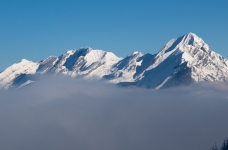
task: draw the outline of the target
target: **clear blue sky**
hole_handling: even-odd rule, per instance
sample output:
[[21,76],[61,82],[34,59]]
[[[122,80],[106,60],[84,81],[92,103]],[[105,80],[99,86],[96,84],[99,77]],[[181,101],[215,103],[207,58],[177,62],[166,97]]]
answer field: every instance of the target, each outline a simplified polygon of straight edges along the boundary
[[129,54],[135,51],[139,51],[143,53],[157,53],[172,37],[178,37],[189,32],[193,32],[203,39],[213,50],[228,58],[228,0],[0,0],[0,70],[4,69],[10,65],[19,61],[23,58],[34,61],[41,60],[51,55],[58,56],[70,49],[89,46],[95,49],[100,49],[113,52],[118,56],[124,57]]

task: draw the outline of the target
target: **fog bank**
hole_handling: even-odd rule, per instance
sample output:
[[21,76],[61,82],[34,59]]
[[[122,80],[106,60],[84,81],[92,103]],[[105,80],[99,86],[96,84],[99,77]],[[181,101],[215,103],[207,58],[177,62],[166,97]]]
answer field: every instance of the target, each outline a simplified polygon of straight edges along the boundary
[[0,91],[0,149],[15,150],[21,149],[26,150],[93,150],[161,150],[168,149],[183,150],[207,150],[216,142],[220,145],[223,139],[228,136],[228,121],[227,117],[228,111],[228,83],[205,83],[195,84],[187,87],[183,87],[159,90],[152,90],[136,88],[121,88],[111,85],[98,82],[90,82],[68,79],[45,79],[18,90]]

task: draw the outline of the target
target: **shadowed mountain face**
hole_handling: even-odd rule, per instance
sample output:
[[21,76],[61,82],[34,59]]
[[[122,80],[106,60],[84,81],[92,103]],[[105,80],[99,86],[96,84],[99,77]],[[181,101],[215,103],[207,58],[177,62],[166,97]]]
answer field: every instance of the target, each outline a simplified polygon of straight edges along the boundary
[[12,65],[0,73],[0,88],[4,88],[6,89],[14,87],[21,87],[40,79],[42,76],[47,74],[55,76],[61,75],[68,76],[75,78],[93,79],[98,80],[106,80],[111,83],[117,84],[123,86],[136,86],[156,89],[181,85],[187,85],[195,82],[206,81],[219,81],[223,82],[228,81],[228,60],[224,58],[220,55],[212,51],[204,41],[193,33],[189,33],[187,34],[175,39],[171,39],[157,54],[143,54],[139,52],[135,52],[124,58],[119,58],[113,53],[100,50],[94,50],[91,48],[82,48],[78,50],[70,50],[58,57],[54,56],[51,56],[42,61],[36,62],[29,61],[24,59],[20,62]]

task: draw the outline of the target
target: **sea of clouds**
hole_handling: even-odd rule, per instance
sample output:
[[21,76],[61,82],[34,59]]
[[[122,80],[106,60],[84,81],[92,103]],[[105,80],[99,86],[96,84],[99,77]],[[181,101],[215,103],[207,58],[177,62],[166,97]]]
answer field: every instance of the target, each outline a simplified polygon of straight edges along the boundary
[[207,150],[217,142],[220,146],[224,138],[228,136],[228,83],[202,83],[184,87],[180,87],[158,90],[135,88],[121,88],[114,85],[106,84],[101,82],[77,80],[61,78],[47,78],[28,86],[17,90],[0,91],[0,149],[3,150],[100,150],[162,150],[166,149],[177,150]]

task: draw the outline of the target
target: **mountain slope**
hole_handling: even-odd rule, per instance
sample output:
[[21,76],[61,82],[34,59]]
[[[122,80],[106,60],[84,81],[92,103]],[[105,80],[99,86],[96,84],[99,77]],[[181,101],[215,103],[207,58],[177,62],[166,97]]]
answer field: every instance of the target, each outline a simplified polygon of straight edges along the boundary
[[136,84],[139,86],[144,86],[152,88],[158,88],[166,86],[171,86],[183,84],[189,84],[194,82],[205,81],[228,81],[228,61],[220,55],[212,51],[206,43],[202,39],[198,37],[193,33],[190,33],[178,38],[170,40],[158,54],[156,55],[154,63],[147,69],[144,74],[143,73],[144,78]]
[[193,33],[189,33],[178,38],[172,39],[155,55],[149,54],[144,55],[139,52],[135,52],[124,58],[119,58],[113,53],[100,50],[94,50],[88,47],[77,50],[70,50],[58,57],[54,56],[51,56],[42,61],[36,62],[32,62],[24,59],[20,62],[9,67],[7,69],[0,73],[0,88],[20,87],[31,83],[46,74],[50,74],[56,76],[63,75],[73,77],[88,79],[96,79],[98,80],[103,79],[109,82],[125,86],[136,86],[150,88],[156,88],[156,89],[180,85],[186,85],[197,82],[204,81],[211,81],[209,82],[220,81],[224,82],[228,81],[228,60],[224,58],[220,55],[212,51],[209,47],[203,40]]
[[20,62],[9,67],[7,69],[0,73],[0,88],[4,88],[6,89],[10,87],[14,82],[14,80],[20,76],[20,75],[25,74],[35,74],[38,67],[39,67],[39,63],[29,61],[25,59],[22,59],[21,62]]

